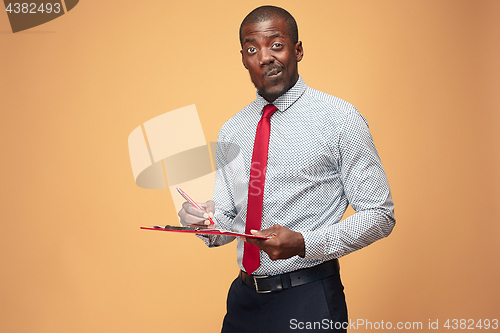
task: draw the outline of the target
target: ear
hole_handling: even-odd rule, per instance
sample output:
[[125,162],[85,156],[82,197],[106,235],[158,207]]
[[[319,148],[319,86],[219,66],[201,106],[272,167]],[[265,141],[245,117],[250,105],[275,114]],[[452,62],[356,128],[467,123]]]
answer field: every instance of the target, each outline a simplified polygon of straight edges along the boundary
[[247,69],[248,71],[248,67],[247,67],[244,55],[243,50],[240,50],[240,52],[242,56],[242,62],[246,70]]
[[299,40],[295,46],[296,57],[296,61],[299,62],[302,60],[304,53],[301,40],[300,42]]

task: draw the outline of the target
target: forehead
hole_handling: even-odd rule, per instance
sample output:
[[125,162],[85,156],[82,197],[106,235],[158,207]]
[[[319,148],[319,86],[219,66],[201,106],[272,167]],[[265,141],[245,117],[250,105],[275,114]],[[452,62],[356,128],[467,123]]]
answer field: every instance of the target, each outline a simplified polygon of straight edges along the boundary
[[290,38],[288,32],[286,23],[283,19],[279,18],[273,18],[268,20],[260,22],[254,23],[248,23],[242,27],[242,39],[244,44],[246,39],[252,39],[258,36],[265,37],[278,34],[285,38]]

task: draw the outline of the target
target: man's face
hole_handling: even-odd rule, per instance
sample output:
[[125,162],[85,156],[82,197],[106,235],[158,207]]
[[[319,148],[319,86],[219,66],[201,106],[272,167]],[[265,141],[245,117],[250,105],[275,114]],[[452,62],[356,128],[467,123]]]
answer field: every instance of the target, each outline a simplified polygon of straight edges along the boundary
[[250,74],[251,79],[261,96],[265,98],[268,102],[272,102],[291,88],[298,81],[298,69],[297,63],[303,58],[303,51],[301,41],[294,45],[287,32],[285,21],[279,18],[275,18],[267,21],[246,24],[242,30],[242,35],[243,47],[241,51],[243,64]]

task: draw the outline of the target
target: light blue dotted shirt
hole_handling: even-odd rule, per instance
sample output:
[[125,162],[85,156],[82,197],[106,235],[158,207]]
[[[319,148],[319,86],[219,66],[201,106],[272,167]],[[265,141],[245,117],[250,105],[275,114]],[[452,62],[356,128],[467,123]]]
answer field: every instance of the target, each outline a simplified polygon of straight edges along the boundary
[[[263,204],[262,230],[278,224],[302,234],[305,242],[305,258],[295,256],[285,260],[271,260],[265,252],[260,251],[261,266],[255,271],[254,275],[273,275],[313,266],[325,261],[344,256],[390,234],[395,224],[393,203],[387,179],[365,119],[354,106],[343,100],[308,87],[300,76],[297,84],[272,103],[279,109],[271,116],[271,128]],[[215,217],[219,227],[244,233],[247,209],[249,174],[256,129],[267,101],[257,93],[257,98],[225,123],[220,130],[216,154],[217,167],[213,200],[216,208]],[[219,246],[233,241],[236,237],[220,236],[200,236],[208,246]],[[242,271],[243,242],[238,239],[237,250],[237,262]],[[341,221],[348,204],[355,210],[355,214]]]

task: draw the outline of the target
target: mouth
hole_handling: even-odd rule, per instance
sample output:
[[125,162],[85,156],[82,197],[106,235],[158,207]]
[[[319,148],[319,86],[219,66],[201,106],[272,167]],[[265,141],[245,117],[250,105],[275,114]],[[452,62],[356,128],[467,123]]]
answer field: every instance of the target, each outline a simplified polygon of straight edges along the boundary
[[263,76],[271,78],[274,78],[280,76],[282,72],[283,68],[281,67],[273,67],[265,72]]

